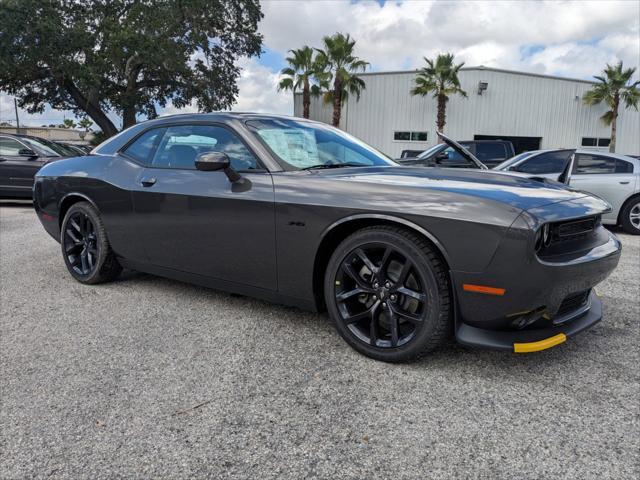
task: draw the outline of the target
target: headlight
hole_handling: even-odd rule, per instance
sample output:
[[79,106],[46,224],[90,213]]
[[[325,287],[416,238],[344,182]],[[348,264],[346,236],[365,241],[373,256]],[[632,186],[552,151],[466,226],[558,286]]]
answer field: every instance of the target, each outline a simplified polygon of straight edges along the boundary
[[536,235],[535,244],[535,250],[538,251],[544,246],[549,246],[551,239],[550,228],[549,224],[545,224],[540,228],[539,228]]
[[542,229],[542,242],[544,246],[548,246],[550,244],[551,238],[550,232],[550,228],[549,224],[545,224]]

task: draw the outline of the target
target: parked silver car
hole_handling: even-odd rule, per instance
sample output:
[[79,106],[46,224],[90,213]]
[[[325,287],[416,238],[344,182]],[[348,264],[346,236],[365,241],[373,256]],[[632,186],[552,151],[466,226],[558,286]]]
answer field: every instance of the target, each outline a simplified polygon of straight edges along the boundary
[[565,169],[575,151],[574,163],[569,182],[572,187],[594,194],[604,199],[612,205],[612,211],[602,217],[603,224],[620,225],[631,234],[640,235],[640,160],[629,156],[584,149],[559,149],[555,150],[541,150],[524,152],[496,166],[494,170],[513,172],[556,180]]

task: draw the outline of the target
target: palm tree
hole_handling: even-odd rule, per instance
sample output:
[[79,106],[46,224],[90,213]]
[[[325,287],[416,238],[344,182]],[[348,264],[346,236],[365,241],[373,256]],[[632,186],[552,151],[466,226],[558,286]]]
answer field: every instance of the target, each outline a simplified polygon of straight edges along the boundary
[[333,104],[332,126],[339,127],[342,106],[350,94],[355,95],[359,99],[361,91],[365,89],[365,82],[356,74],[365,71],[369,63],[355,56],[354,51],[355,41],[347,34],[337,33],[332,36],[323,37],[324,49],[317,49],[318,53],[317,59],[318,69],[316,77],[321,85],[329,89],[324,95],[325,102]]
[[454,54],[447,53],[438,55],[435,62],[425,57],[426,66],[420,70],[415,79],[415,85],[411,92],[412,95],[426,96],[432,94],[433,98],[437,99],[437,130],[443,132],[446,121],[446,105],[450,95],[458,94],[466,98],[468,94],[461,88],[458,74],[464,63],[454,65]]
[[312,92],[312,80],[316,72],[317,66],[314,57],[314,52],[312,48],[308,46],[304,46],[296,50],[290,50],[291,56],[286,58],[289,66],[281,70],[280,74],[286,76],[279,81],[278,90],[291,90],[294,94],[298,89],[302,88],[303,104],[303,118],[309,118],[310,110],[310,99]]
[[612,66],[608,64],[604,70],[604,76],[593,76],[599,83],[595,84],[593,88],[585,93],[583,97],[584,103],[588,105],[595,105],[604,102],[608,105],[610,109],[601,118],[605,125],[611,125],[611,139],[609,147],[610,152],[615,152],[616,141],[618,112],[621,102],[624,102],[626,108],[634,108],[638,111],[638,103],[640,99],[640,80],[628,85],[636,69],[631,67],[623,71],[623,64],[621,60],[616,65]]

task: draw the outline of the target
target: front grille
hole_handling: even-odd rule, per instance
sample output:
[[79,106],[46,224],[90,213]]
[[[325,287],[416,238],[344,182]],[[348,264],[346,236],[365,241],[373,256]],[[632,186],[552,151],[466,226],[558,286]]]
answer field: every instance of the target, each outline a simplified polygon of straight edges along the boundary
[[591,234],[599,225],[600,217],[598,216],[563,222],[559,222],[551,224],[551,229],[550,233],[551,239],[551,243],[564,242],[562,241],[574,240],[585,237]]
[[566,297],[561,304],[556,314],[556,317],[560,317],[570,313],[578,309],[586,304],[589,298],[590,290],[584,291],[572,294]]

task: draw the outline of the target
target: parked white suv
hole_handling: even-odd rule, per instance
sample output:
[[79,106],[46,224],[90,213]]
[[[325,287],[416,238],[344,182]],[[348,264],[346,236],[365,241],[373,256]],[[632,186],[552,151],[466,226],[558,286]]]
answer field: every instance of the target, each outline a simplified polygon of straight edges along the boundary
[[630,234],[640,235],[640,160],[629,156],[607,153],[584,149],[567,150],[541,150],[524,152],[496,166],[494,170],[517,172],[531,176],[543,177],[556,180],[565,169],[573,153],[576,153],[569,183],[573,187],[597,195],[612,204],[612,212],[602,217],[603,224],[620,225]]

